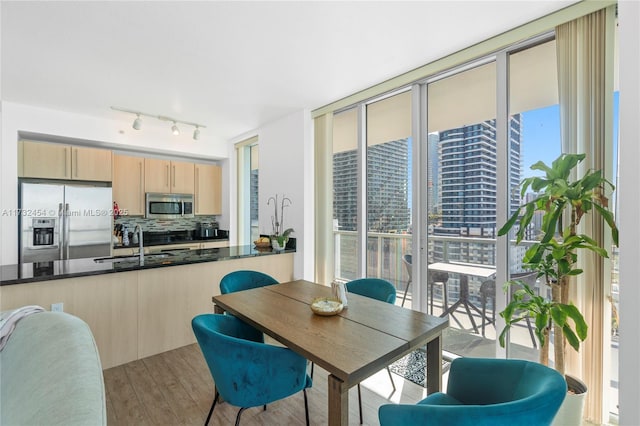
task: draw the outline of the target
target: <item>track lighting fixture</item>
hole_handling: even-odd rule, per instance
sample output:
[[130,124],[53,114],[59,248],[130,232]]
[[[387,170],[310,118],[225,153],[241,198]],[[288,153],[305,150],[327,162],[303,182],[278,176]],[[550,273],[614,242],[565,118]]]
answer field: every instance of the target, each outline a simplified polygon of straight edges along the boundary
[[200,136],[200,128],[206,128],[206,126],[196,123],[188,122],[180,120],[175,119],[170,117],[158,115],[154,115],[132,110],[111,106],[111,109],[118,111],[137,115],[133,123],[132,128],[139,131],[142,127],[142,120],[141,116],[149,117],[159,119],[157,120],[172,122],[171,130],[173,135],[179,135],[180,131],[176,123],[178,123],[195,127],[193,134],[193,140],[199,140]]

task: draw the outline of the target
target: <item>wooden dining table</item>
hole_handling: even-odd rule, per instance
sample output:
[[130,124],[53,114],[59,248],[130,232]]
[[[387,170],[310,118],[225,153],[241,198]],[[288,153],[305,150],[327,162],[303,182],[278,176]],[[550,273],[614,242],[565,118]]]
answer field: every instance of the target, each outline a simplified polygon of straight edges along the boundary
[[313,313],[309,306],[314,298],[333,296],[330,287],[303,280],[298,280],[212,297],[218,312],[227,311],[260,330],[329,372],[328,383],[328,425],[348,425],[348,389],[377,372],[408,353],[426,344],[426,381],[427,393],[440,392],[442,385],[442,332],[449,324],[448,318],[440,318],[354,294],[348,293],[348,307],[335,316],[321,316]]

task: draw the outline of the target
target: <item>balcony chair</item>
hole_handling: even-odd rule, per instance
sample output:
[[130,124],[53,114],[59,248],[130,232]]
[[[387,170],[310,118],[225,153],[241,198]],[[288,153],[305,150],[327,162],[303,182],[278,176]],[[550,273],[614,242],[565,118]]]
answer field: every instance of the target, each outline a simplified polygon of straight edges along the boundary
[[458,358],[453,361],[450,369],[446,393],[436,392],[414,405],[402,404],[386,404],[379,408],[380,426],[403,426],[423,424],[449,426],[483,425],[492,426],[533,425],[547,425],[551,424],[567,393],[566,381],[557,371],[535,362],[512,359]]
[[[387,303],[394,304],[396,297],[396,288],[389,282],[385,280],[376,278],[364,278],[351,281],[346,284],[347,292],[356,294],[382,301]],[[360,424],[363,424],[363,417],[361,395],[361,388],[359,382],[357,386],[359,408]],[[389,367],[387,365],[386,369],[390,378],[394,393],[396,389]]]
[[[493,278],[483,281],[480,287],[480,291],[482,312],[482,318],[481,333],[484,338],[485,334],[485,326],[488,324],[495,324],[495,320],[496,314],[495,310],[496,302],[496,290],[495,279]],[[524,272],[510,275],[512,280],[519,280],[524,282],[531,287],[535,287],[537,279],[537,272]],[[530,317],[526,317],[525,320],[527,325],[533,348],[537,348],[537,344]],[[486,309],[489,300],[492,300],[492,319],[487,322]],[[509,298],[511,299],[513,291],[517,290],[517,285],[512,285],[510,288]]]
[[[433,315],[434,297],[434,287],[436,284],[442,286],[443,298],[443,311],[446,311],[448,305],[446,285],[449,277],[447,272],[435,271],[428,271],[428,282],[430,290],[430,314]],[[412,254],[404,254],[402,260],[406,267],[409,279],[408,278],[401,305],[403,308],[409,287],[412,282]]]
[[303,390],[304,398],[306,424],[309,425],[308,404],[306,390],[313,384],[306,372],[306,359],[287,348],[261,343],[262,333],[233,316],[216,314],[202,314],[192,319],[192,328],[210,371],[215,385],[215,396],[204,426],[209,423],[216,404],[220,397],[232,405],[241,407],[236,417],[236,426],[238,426],[242,412],[250,407],[263,406],[266,411],[266,404],[288,397]]

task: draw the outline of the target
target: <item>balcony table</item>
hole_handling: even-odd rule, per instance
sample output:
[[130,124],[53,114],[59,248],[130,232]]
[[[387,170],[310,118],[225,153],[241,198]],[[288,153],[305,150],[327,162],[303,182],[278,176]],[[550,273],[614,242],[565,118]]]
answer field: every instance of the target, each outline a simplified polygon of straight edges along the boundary
[[[489,278],[495,275],[496,271],[494,267],[474,264],[438,262],[427,265],[430,270],[459,274],[460,280],[459,299],[452,305],[445,310],[440,316],[443,317],[450,314],[453,315],[461,304],[464,307],[469,317],[475,333],[478,333],[478,328],[472,315],[470,308],[475,310],[482,317],[484,316],[481,310],[469,300],[469,291],[468,276],[476,276],[482,278]],[[491,322],[490,319],[485,317],[487,321]]]
[[309,306],[313,298],[331,296],[331,288],[303,280],[299,280],[212,297],[218,312],[222,309],[229,312],[272,337],[309,360],[314,362],[329,372],[328,385],[328,425],[348,425],[348,389],[406,354],[427,343],[426,362],[427,393],[439,391],[442,386],[442,332],[449,324],[448,318],[439,318],[354,294],[348,294],[348,308],[334,316],[320,316],[313,313]]

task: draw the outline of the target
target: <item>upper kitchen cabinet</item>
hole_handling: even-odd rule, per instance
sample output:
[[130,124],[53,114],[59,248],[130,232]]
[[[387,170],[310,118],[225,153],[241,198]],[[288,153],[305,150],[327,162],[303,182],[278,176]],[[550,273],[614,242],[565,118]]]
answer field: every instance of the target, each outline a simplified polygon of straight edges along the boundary
[[28,141],[19,141],[19,168],[18,173],[20,177],[85,180],[90,181],[112,181],[111,151],[102,149],[82,147],[51,143]]
[[194,164],[190,163],[157,159],[145,158],[145,192],[170,193],[194,194]]
[[112,181],[112,152],[109,150],[81,147],[72,147],[72,168],[71,173],[72,179],[95,181]]
[[195,164],[195,215],[217,215],[222,213],[221,180],[221,167],[216,165]]
[[136,157],[117,154],[113,154],[113,181],[112,186],[113,200],[117,202],[120,210],[125,210],[128,215],[137,216],[141,216],[145,214],[144,194],[145,190],[144,182],[145,176],[145,159],[141,157]]

